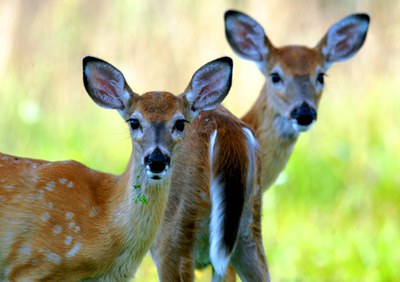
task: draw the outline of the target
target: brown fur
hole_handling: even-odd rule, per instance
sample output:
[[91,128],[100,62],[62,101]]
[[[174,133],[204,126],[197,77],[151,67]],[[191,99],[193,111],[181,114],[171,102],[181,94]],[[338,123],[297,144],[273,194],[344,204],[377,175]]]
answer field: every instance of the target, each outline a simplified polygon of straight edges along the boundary
[[[142,151],[135,151],[126,170],[122,175],[113,175],[95,171],[75,161],[55,162],[54,163],[0,154],[0,264],[1,280],[17,281],[23,279],[46,281],[50,280],[74,281],[86,279],[125,281],[131,277],[151,243],[162,218],[168,193],[169,177],[159,182],[146,180],[141,165]],[[179,112],[187,113],[185,102],[169,93],[147,93],[137,100],[130,110],[140,112],[147,123],[168,123],[173,115]],[[136,179],[136,175],[140,175],[141,190],[146,194],[149,200],[148,204],[133,203],[135,192],[131,185]],[[163,145],[173,152],[178,141]],[[123,261],[117,257],[125,257]],[[152,144],[140,145],[145,147]]]
[[[261,204],[262,194],[276,179],[287,163],[300,131],[306,129],[293,125],[291,113],[305,103],[316,112],[324,85],[318,77],[326,72],[333,62],[351,57],[363,44],[368,26],[369,16],[362,14],[349,16],[331,28],[315,49],[297,45],[275,48],[265,35],[261,26],[247,15],[234,11],[229,11],[225,14],[226,32],[228,41],[237,53],[256,62],[266,77],[266,81],[256,102],[249,112],[242,118],[243,124],[232,115],[226,120],[227,111],[222,108],[209,114],[200,116],[191,127],[177,162],[178,169],[174,172],[171,187],[172,192],[169,198],[165,218],[152,249],[153,258],[157,265],[160,281],[193,281],[193,267],[201,268],[211,263],[206,258],[209,251],[207,247],[210,210],[210,183],[209,150],[210,134],[214,129],[225,134],[218,146],[226,148],[225,152],[236,152],[240,141],[240,134],[229,122],[234,122],[242,127],[251,126],[262,148],[262,156],[258,160],[256,179],[247,195],[244,208],[240,218],[240,232],[230,261],[233,267],[244,281],[269,281],[269,276],[262,245],[261,230]],[[278,74],[284,82],[272,84],[270,74]],[[228,280],[235,281],[235,276],[232,267],[228,267]],[[213,274],[213,281],[222,281],[225,277]],[[218,155],[218,161],[225,160],[226,154]],[[246,158],[246,152],[241,151],[240,155]],[[347,36],[343,37],[343,29]]]
[[[174,170],[171,185],[171,191],[168,201],[165,217],[152,248],[152,256],[157,266],[160,281],[193,281],[193,269],[195,265],[195,257],[201,253],[208,251],[196,244],[202,244],[202,240],[208,241],[209,220],[211,207],[210,198],[210,182],[211,174],[209,162],[209,142],[211,133],[217,129],[218,146],[225,146],[224,154],[219,155],[217,162],[244,161],[248,159],[248,145],[243,133],[243,128],[247,126],[225,109],[221,107],[213,111],[200,113],[188,129],[185,136]],[[253,255],[257,256],[259,269],[255,273],[262,273],[265,279],[268,275],[262,243],[260,215],[261,205],[261,194],[260,175],[254,181],[254,186],[243,192],[246,194],[244,212],[250,211],[254,216],[249,216],[248,223],[240,227],[239,240],[242,248],[235,248],[244,250],[247,241],[255,242]],[[206,260],[204,265],[200,262],[196,262],[199,267],[207,265],[210,261]],[[248,166],[245,162],[245,169],[241,173],[247,174]],[[255,206],[251,203],[259,203]]]
[[[248,113],[243,116],[242,121],[253,129],[260,143],[262,151],[262,173],[264,192],[273,184],[285,167],[300,133],[292,128],[290,114],[294,108],[306,103],[317,111],[324,84],[317,81],[317,76],[326,72],[334,61],[330,60],[331,51],[336,60],[343,60],[353,55],[363,44],[368,26],[369,16],[362,14],[351,15],[332,27],[315,48],[309,48],[305,46],[295,45],[286,46],[278,48],[273,46],[258,23],[245,14],[234,11],[229,11],[225,14],[226,32],[227,38],[233,49],[239,54],[248,59],[256,61],[262,73],[266,76],[266,80],[258,98]],[[282,81],[274,85],[271,77],[272,73],[278,73]],[[231,271],[225,281],[235,281]],[[348,48],[347,52],[340,53],[331,50]],[[253,34],[245,36],[240,32],[244,29]],[[338,41],[327,42],[328,34]],[[249,38],[259,38],[259,41],[252,41],[247,45]],[[257,56],[250,52],[246,48],[256,52]],[[343,30],[350,31],[344,36]]]
[[[139,96],[130,89],[121,72],[109,63],[93,57],[84,57],[83,62],[83,78],[85,87],[89,95],[98,105],[117,110],[130,125],[133,150],[127,167],[123,175],[114,175],[95,171],[75,161],[51,162],[21,158],[0,154],[0,281],[127,281],[131,279],[152,242],[163,217],[168,196],[172,169],[184,131],[183,122],[189,122],[199,113],[192,110],[194,104],[200,110],[205,108],[210,109],[216,108],[229,92],[232,75],[232,59],[225,57],[212,61],[196,71],[186,91],[178,97],[166,92],[149,92]],[[137,196],[147,196],[147,203],[137,202]]]

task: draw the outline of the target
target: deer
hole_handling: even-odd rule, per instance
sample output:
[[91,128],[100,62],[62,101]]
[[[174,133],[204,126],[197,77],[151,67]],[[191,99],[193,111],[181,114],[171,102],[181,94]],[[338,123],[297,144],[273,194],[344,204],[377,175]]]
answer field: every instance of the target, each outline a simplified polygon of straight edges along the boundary
[[268,38],[260,24],[249,16],[238,11],[229,10],[225,14],[225,32],[228,43],[235,53],[242,58],[255,62],[257,66],[265,77],[265,82],[259,95],[252,107],[241,119],[254,130],[262,149],[262,171],[264,191],[272,185],[285,167],[291,155],[294,146],[300,134],[309,130],[316,121],[318,108],[324,87],[326,73],[333,63],[344,61],[354,56],[364,44],[369,26],[370,19],[367,14],[353,14],[346,17],[333,24],[315,47],[311,48],[300,45],[292,45],[280,47],[275,47]]
[[[254,61],[265,77],[265,82],[257,100],[248,112],[239,121],[230,113],[229,119],[234,120],[254,136],[249,134],[249,147],[258,148],[260,159],[256,156],[254,164],[248,172],[252,174],[256,182],[243,187],[245,195],[254,195],[246,198],[237,222],[230,221],[231,225],[239,226],[238,232],[221,228],[221,232],[231,232],[230,237],[237,238],[221,259],[221,248],[215,243],[222,235],[215,231],[214,206],[220,203],[220,199],[214,199],[213,189],[215,184],[212,171],[199,168],[208,164],[212,167],[212,163],[225,161],[233,152],[222,154],[213,150],[215,139],[206,135],[201,142],[208,142],[210,150],[203,159],[195,173],[206,180],[196,187],[182,174],[172,176],[171,191],[166,210],[166,215],[151,250],[158,272],[160,281],[193,281],[194,268],[201,269],[212,264],[213,281],[236,281],[236,272],[243,281],[269,281],[270,277],[262,244],[260,224],[262,195],[274,182],[287,163],[297,139],[301,133],[310,129],[317,118],[317,110],[323,89],[326,72],[333,63],[347,60],[357,53],[365,41],[370,17],[366,14],[355,14],[344,18],[331,26],[316,46],[312,48],[300,45],[294,45],[275,47],[267,37],[262,26],[249,16],[238,11],[230,10],[224,14],[225,32],[229,44],[238,56]],[[224,148],[226,152],[239,136],[231,134],[219,140],[219,148]],[[210,131],[222,132],[229,133],[229,124],[218,123],[218,127],[213,127]],[[221,218],[232,216],[232,212],[227,208],[215,215]],[[216,112],[228,112],[221,106],[207,114],[216,116]],[[172,197],[184,191],[190,196],[185,197]],[[222,200],[227,207],[231,199],[225,196]],[[200,123],[203,117],[199,115],[195,120],[194,124]],[[239,210],[240,205],[235,204]]]
[[231,86],[233,65],[231,58],[223,57],[206,64],[195,72],[185,91],[177,96],[165,91],[151,91],[140,95],[133,92],[127,83],[122,72],[110,64],[100,59],[88,56],[83,59],[83,78],[85,89],[93,101],[101,107],[117,110],[129,127],[132,144],[132,150],[127,167],[121,176],[94,170],[74,160],[53,162],[0,154],[0,281],[130,281],[150,246],[162,221],[170,189],[171,178],[179,148],[185,135],[186,124],[190,122],[202,111],[206,112],[217,107],[227,95]]

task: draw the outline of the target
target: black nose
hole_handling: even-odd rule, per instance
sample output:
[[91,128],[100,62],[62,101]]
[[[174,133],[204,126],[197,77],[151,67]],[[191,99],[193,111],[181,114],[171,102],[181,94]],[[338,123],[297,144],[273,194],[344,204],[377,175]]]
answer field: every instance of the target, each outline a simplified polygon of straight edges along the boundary
[[166,168],[166,167],[170,165],[170,157],[167,155],[163,154],[161,150],[157,148],[149,155],[148,155],[144,158],[144,162],[145,166],[149,166],[152,173],[159,173],[163,172]]
[[291,118],[296,120],[299,125],[303,126],[307,126],[311,124],[312,122],[316,120],[317,116],[315,109],[311,108],[308,104],[304,102],[301,106],[294,109],[291,113]]

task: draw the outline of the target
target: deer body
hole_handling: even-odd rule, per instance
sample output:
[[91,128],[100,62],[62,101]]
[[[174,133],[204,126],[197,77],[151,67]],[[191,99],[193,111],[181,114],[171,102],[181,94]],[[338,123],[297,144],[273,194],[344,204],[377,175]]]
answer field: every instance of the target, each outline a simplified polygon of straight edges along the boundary
[[[247,15],[234,11],[228,11],[225,15],[225,25],[227,38],[234,51],[244,58],[254,61],[265,76],[266,80],[260,95],[252,108],[240,121],[226,110],[220,107],[204,116],[199,116],[188,130],[194,132],[213,121],[208,127],[207,134],[187,134],[185,143],[194,145],[184,145],[175,165],[182,166],[179,174],[174,171],[171,182],[171,193],[167,204],[166,215],[152,249],[153,258],[157,265],[160,281],[193,281],[193,267],[202,268],[209,264],[213,265],[213,281],[235,280],[236,275],[232,269],[238,273],[242,281],[270,281],[262,244],[260,219],[262,194],[276,179],[285,166],[291,154],[293,147],[301,132],[308,130],[317,119],[317,109],[323,88],[325,74],[332,63],[347,59],[356,53],[364,42],[368,26],[369,16],[361,14],[349,16],[332,26],[315,48],[296,45],[278,48],[273,46],[258,23]],[[213,191],[216,187],[213,163],[226,162],[224,168],[229,178],[223,180],[230,189],[226,189],[226,195],[221,202]],[[231,209],[215,209],[222,201],[222,206],[234,203],[234,199],[227,196],[235,191],[234,186],[245,195],[243,202],[236,202],[235,207],[242,210],[235,215]],[[238,226],[238,230],[222,228],[220,232],[215,232],[214,210],[218,211],[217,218],[231,217],[229,223]],[[219,247],[213,243],[222,237],[234,239],[229,250],[218,257]],[[253,180],[243,185],[234,175],[246,175],[252,175]],[[246,139],[243,132],[251,132],[249,128],[253,129],[256,139],[251,135]],[[262,155],[259,160],[257,146],[257,139],[261,147]],[[242,132],[229,130],[234,127],[231,123],[237,124]],[[242,149],[236,150],[233,145],[242,142]],[[213,150],[215,141],[223,151]],[[192,167],[185,167],[189,158]],[[240,166],[244,160],[248,160],[247,165]],[[251,156],[250,151],[255,152],[253,162]],[[227,117],[229,121],[220,122]],[[227,268],[229,263],[233,267]]]
[[[359,14],[351,15],[334,24],[316,46],[312,48],[300,45],[292,45],[281,47],[276,47],[270,42],[263,29],[256,21],[247,15],[236,11],[226,11],[225,16],[225,29],[227,40],[234,51],[243,58],[254,61],[264,75],[266,79],[259,96],[250,110],[241,119],[253,129],[261,147],[262,153],[262,190],[266,191],[275,181],[285,167],[300,133],[309,130],[317,118],[317,111],[324,85],[324,76],[333,63],[346,60],[353,56],[362,46],[366,37],[369,21],[369,16],[365,14]],[[225,281],[235,281],[235,276],[231,266],[229,276],[225,277]],[[224,277],[214,273],[212,281],[223,281]],[[242,280],[252,281],[241,275],[232,260],[233,268],[237,271]],[[249,267],[257,270],[257,266]],[[254,206],[259,205],[255,201]]]
[[[91,276],[94,270],[96,279],[105,281],[127,279],[133,275],[152,240],[163,215],[163,210],[168,194],[168,183],[164,181],[160,183],[153,180],[142,182],[141,189],[151,199],[147,205],[134,204],[135,191],[132,187],[133,180],[130,175],[132,171],[139,171],[140,166],[131,162],[125,173],[119,176],[94,171],[79,163],[71,161],[53,163],[28,159],[22,159],[0,154],[0,186],[4,191],[1,198],[0,222],[3,229],[0,233],[1,255],[8,254],[0,259],[8,261],[1,265],[10,280],[36,279],[74,281]],[[7,177],[15,174],[23,176],[16,181]],[[70,273],[71,269],[79,273],[75,276]],[[76,175],[83,176],[77,179]]]
[[216,273],[224,274],[229,261],[232,261],[241,275],[251,281],[269,281],[269,276],[262,243],[261,228],[261,199],[262,193],[260,163],[261,157],[258,144],[251,130],[241,121],[221,106],[212,111],[200,113],[187,130],[172,176],[170,193],[164,220],[151,249],[153,259],[157,266],[160,281],[193,281],[194,266],[202,268],[212,263]]
[[128,281],[132,278],[142,259],[151,245],[163,217],[168,196],[172,170],[184,130],[184,124],[194,118],[200,110],[216,108],[230,90],[232,63],[229,58],[222,58],[206,64],[195,73],[186,91],[178,97],[168,92],[149,92],[139,96],[130,89],[121,72],[111,65],[97,58],[85,57],[84,62],[84,81],[87,92],[96,103],[107,108],[117,109],[130,126],[133,151],[124,174],[116,175],[95,171],[75,161],[52,162],[14,157],[0,153],[0,281]]

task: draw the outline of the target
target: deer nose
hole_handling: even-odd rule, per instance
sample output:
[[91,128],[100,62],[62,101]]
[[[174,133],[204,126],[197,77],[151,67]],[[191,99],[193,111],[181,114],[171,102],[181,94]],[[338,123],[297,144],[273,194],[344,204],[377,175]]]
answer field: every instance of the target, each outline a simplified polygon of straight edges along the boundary
[[144,159],[144,163],[147,169],[149,169],[151,172],[156,174],[161,173],[167,169],[169,169],[168,168],[170,164],[170,157],[162,152],[160,148],[157,147],[151,154],[147,155]]
[[295,108],[291,113],[291,118],[297,121],[298,124],[302,126],[308,126],[317,119],[317,114],[316,110],[311,107],[305,102],[300,106]]

